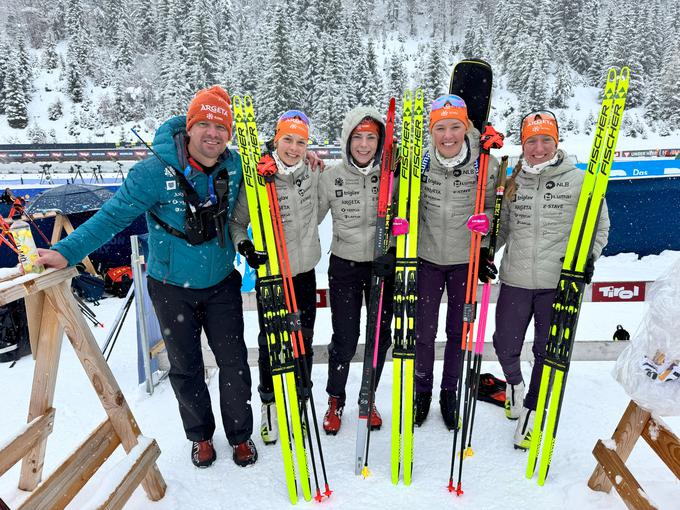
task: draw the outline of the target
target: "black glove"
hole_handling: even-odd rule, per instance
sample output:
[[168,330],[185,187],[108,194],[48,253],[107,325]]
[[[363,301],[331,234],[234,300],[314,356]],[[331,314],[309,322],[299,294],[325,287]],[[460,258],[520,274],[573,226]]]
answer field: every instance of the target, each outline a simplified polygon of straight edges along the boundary
[[258,269],[260,265],[264,264],[268,259],[267,253],[262,251],[256,251],[253,243],[249,240],[242,240],[238,245],[237,249],[240,254],[245,258],[249,266],[254,269]]
[[372,265],[373,274],[380,277],[386,277],[391,276],[394,272],[396,259],[395,254],[391,252],[387,252],[373,260]]
[[485,283],[490,280],[493,280],[497,277],[498,271],[493,261],[494,260],[489,260],[489,249],[485,247],[480,247],[479,258],[478,277],[480,282]]
[[595,260],[593,255],[590,255],[587,260],[584,269],[584,281],[587,285],[591,283],[594,271],[594,266]]

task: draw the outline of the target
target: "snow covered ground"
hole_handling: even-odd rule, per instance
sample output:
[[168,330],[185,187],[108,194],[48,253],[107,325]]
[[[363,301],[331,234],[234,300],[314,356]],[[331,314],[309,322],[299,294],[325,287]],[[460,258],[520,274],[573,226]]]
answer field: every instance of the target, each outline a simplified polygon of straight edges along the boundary
[[[322,504],[327,508],[440,508],[446,506],[481,509],[625,509],[618,495],[593,492],[585,485],[596,463],[591,453],[597,439],[610,437],[629,399],[612,377],[613,362],[573,362],[549,479],[543,488],[524,478],[526,454],[511,447],[515,423],[505,419],[502,409],[480,402],[474,428],[474,457],[465,461],[462,498],[447,493],[452,435],[445,429],[435,396],[430,416],[421,429],[416,429],[414,475],[411,487],[391,485],[389,472],[391,363],[387,363],[376,401],[384,420],[383,429],[371,435],[371,477],[364,479],[353,475],[353,458],[357,412],[355,401],[360,381],[360,365],[353,364],[348,385],[348,401],[341,431],[336,437],[322,437],[330,485],[335,494]],[[150,397],[137,382],[135,321],[130,317],[126,322],[109,363],[145,436],[156,438],[163,452],[157,463],[169,487],[164,499],[152,504],[139,488],[125,508],[166,510],[173,509],[281,508],[289,506],[283,475],[279,445],[265,446],[257,433],[253,435],[260,454],[258,464],[245,469],[235,466],[220,424],[215,436],[218,460],[210,469],[198,470],[189,462],[190,444],[185,440],[172,390],[166,379]],[[67,340],[62,350],[54,402],[56,418],[53,432],[48,441],[44,475],[51,473],[105,417],[104,412]],[[24,357],[14,368],[0,364],[0,381],[3,391],[0,415],[0,444],[25,425],[34,362]],[[627,464],[653,502],[662,510],[678,509],[680,483],[643,442],[637,446]],[[630,303],[621,305],[586,303],[581,317],[577,338],[609,339],[616,323],[624,323],[633,335],[644,313],[643,305]],[[639,260],[631,253],[598,260],[596,274],[598,280],[654,280],[680,259],[680,252],[666,252]],[[18,464],[0,479],[0,497],[14,509],[27,495],[16,488],[19,474]],[[326,365],[317,364],[313,374],[317,415],[322,416],[325,409]],[[330,335],[329,311],[319,310],[315,340],[318,350],[324,349]],[[123,301],[110,297],[93,310],[108,327]],[[96,476],[69,508],[87,509],[86,500],[98,490]],[[256,320],[254,312],[246,312],[246,335],[249,346],[255,346]],[[217,377],[209,381],[215,411],[218,407]],[[483,363],[482,371],[501,375],[500,367],[495,363]],[[680,417],[663,418],[676,433],[680,432]],[[256,429],[259,424],[259,399],[255,391],[253,398]],[[103,342],[108,329],[94,329],[98,341]],[[441,361],[435,364],[435,388],[441,375]],[[257,381],[257,368],[252,369],[253,381]],[[324,268],[319,267],[320,280],[324,280]],[[118,450],[109,462],[121,458]],[[524,364],[525,378],[531,366]],[[300,507],[316,505],[302,501]]]

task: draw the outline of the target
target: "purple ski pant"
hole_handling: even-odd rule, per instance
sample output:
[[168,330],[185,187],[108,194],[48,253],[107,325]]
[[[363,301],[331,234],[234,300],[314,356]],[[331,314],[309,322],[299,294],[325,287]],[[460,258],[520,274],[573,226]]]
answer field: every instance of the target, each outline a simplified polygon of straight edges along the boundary
[[496,328],[493,337],[493,344],[506,379],[509,384],[518,384],[523,381],[521,369],[520,356],[527,329],[533,316],[535,325],[533,346],[534,362],[529,385],[524,400],[524,407],[535,410],[540,386],[540,381],[545,358],[547,341],[549,332],[553,302],[555,295],[555,289],[525,289],[502,284],[500,290],[495,316]]
[[456,391],[460,368],[462,325],[462,317],[468,268],[468,264],[440,265],[418,259],[417,286],[418,291],[416,329],[416,369],[415,374],[416,392],[431,392],[433,388],[433,368],[435,356],[435,340],[437,335],[439,311],[444,288],[446,287],[448,299],[446,322],[446,341],[441,389]]

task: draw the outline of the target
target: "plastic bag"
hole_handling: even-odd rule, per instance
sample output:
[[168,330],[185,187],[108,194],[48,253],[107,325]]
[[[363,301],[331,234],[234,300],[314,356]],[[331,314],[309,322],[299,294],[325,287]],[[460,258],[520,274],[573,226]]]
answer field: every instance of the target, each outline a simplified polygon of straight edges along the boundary
[[642,323],[631,339],[630,344],[621,354],[617,360],[614,370],[614,377],[637,404],[659,415],[680,415],[680,260],[669,271],[647,288],[648,304]]

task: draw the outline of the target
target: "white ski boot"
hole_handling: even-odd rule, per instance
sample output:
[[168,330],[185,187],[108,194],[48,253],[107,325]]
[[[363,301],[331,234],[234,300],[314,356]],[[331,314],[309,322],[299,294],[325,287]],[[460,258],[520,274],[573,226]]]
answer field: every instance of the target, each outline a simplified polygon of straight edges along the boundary
[[514,449],[528,450],[530,446],[533,429],[533,424],[535,416],[535,411],[524,407],[521,410],[514,437]]
[[520,383],[515,385],[507,384],[506,388],[505,411],[506,417],[511,420],[519,419],[522,409],[525,391],[525,386],[523,382]]
[[263,441],[266,445],[275,444],[278,438],[278,427],[275,401],[268,403],[263,403],[261,409],[261,426],[260,430]]

